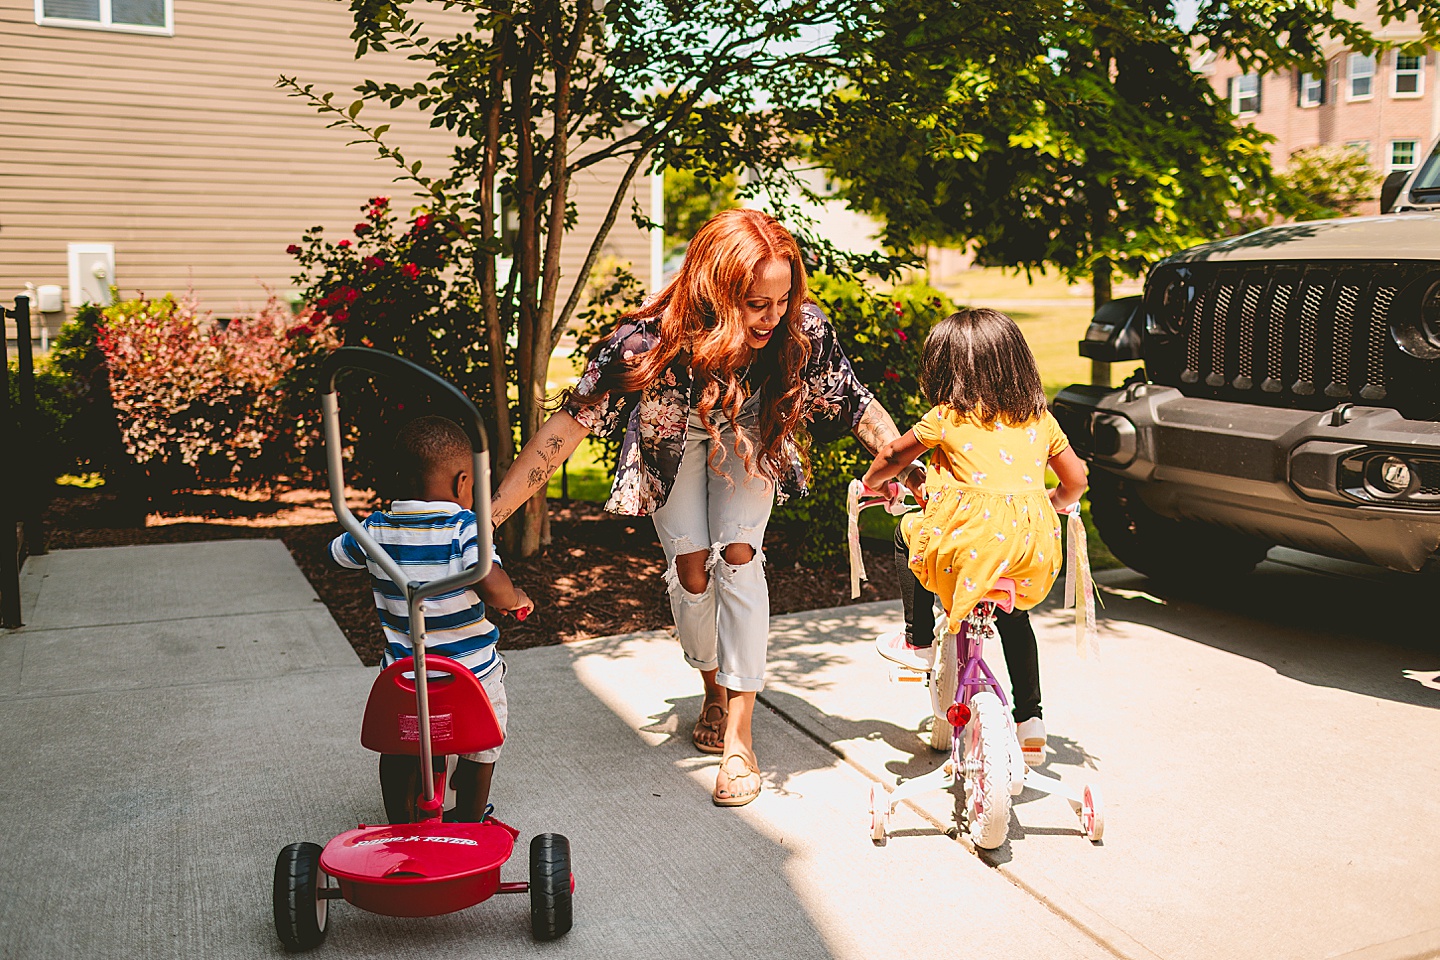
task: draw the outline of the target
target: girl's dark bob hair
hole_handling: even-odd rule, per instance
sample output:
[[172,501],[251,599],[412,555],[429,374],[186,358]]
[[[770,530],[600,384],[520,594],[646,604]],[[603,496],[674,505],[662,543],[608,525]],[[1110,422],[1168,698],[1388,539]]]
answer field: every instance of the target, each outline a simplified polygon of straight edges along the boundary
[[1038,419],[1046,410],[1046,399],[1035,359],[1016,323],[1004,313],[992,309],[980,308],[959,311],[936,324],[928,335],[923,351],[921,386],[931,405],[947,404],[960,414],[972,414],[987,426],[997,422],[1013,427]]

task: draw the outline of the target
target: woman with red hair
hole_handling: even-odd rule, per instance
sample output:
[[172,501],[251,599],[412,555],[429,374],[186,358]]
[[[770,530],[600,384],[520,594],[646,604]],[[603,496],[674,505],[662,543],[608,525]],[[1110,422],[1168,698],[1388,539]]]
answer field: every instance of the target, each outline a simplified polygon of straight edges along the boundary
[[[706,695],[691,738],[701,752],[723,755],[712,800],[719,806],[741,806],[757,797],[762,787],[750,729],[755,695],[763,687],[768,643],[769,601],[763,566],[762,538],[774,502],[806,493],[808,440],[833,440],[851,431],[871,453],[900,435],[891,418],[856,377],[826,317],[810,298],[799,247],[789,232],[768,214],[738,208],[715,215],[695,234],[678,275],[596,345],[582,377],[565,402],[526,445],[494,495],[493,523],[500,524],[542,487],[588,432],[622,440],[608,511],[653,518],[667,561],[665,580],[685,660],[700,671]],[[919,486],[924,474],[916,471],[902,479]]]

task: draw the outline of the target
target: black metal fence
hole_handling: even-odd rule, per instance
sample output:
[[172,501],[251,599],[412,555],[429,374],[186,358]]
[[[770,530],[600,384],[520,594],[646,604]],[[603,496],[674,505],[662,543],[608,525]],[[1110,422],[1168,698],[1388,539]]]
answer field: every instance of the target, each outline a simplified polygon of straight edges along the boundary
[[[0,627],[13,628],[23,625],[18,574],[26,556],[43,554],[46,550],[42,516],[43,502],[36,457],[39,444],[29,297],[21,295],[15,298],[13,309],[0,306],[0,449],[18,454],[8,467],[0,470]],[[16,381],[12,390],[7,338],[3,334],[7,317],[15,323],[17,352]]]

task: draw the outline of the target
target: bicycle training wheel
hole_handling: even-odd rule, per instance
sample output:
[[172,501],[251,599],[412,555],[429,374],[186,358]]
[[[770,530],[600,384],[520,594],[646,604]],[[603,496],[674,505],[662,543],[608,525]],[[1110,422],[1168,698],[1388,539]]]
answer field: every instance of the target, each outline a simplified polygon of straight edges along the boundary
[[999,847],[1007,838],[1011,798],[1010,750],[1005,740],[1008,734],[1004,706],[993,691],[985,690],[973,695],[970,700],[972,715],[966,730],[963,770],[965,827],[967,834],[977,847],[990,850]]
[[952,729],[948,715],[949,708],[956,701],[958,689],[957,640],[953,634],[937,631],[938,635],[935,641],[938,645],[930,680],[931,701],[933,718],[928,742],[931,748],[938,751],[950,750],[952,743]]

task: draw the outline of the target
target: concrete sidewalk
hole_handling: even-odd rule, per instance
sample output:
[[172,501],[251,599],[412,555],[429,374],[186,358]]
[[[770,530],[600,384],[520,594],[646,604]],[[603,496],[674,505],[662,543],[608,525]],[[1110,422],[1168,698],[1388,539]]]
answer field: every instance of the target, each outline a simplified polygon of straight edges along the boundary
[[[551,829],[571,837],[577,875],[575,930],[556,944],[531,943],[525,897],[500,897],[450,917],[402,922],[337,904],[322,955],[628,958],[900,958],[940,953],[1012,958],[1403,960],[1440,956],[1440,862],[1432,843],[1440,812],[1440,691],[1415,679],[1440,668],[1430,596],[1415,580],[1300,568],[1281,558],[1229,595],[1166,597],[1127,570],[1107,574],[1100,661],[1078,661],[1067,616],[1037,613],[1053,776],[1100,786],[1108,806],[1105,843],[1090,845],[1063,799],[1026,793],[1015,806],[1008,843],[978,858],[944,835],[954,818],[953,797],[935,793],[900,811],[887,847],[870,845],[865,801],[872,780],[925,773],[939,762],[916,735],[928,711],[925,690],[887,684],[869,638],[898,621],[898,604],[859,605],[774,619],[770,679],[755,723],[767,793],[739,811],[709,805],[715,759],[696,755],[687,736],[699,705],[698,682],[664,631],[509,653],[512,727],[494,790],[499,814],[529,835]],[[274,541],[234,542],[62,552],[30,561],[25,574],[27,627],[0,637],[4,842],[0,866],[0,958],[279,956],[269,905],[272,864],[280,846],[382,818],[373,757],[357,745],[360,714],[374,671],[361,665],[281,545]],[[504,878],[525,878],[523,845]]]
[[[33,559],[26,566],[27,627],[0,638],[3,798],[6,826],[0,869],[0,958],[243,958],[281,955],[270,917],[271,872],[280,846],[296,840],[324,841],[343,829],[382,818],[374,758],[357,744],[360,715],[375,670],[362,666],[284,549],[275,540],[67,551]],[[899,958],[954,949],[962,928],[986,956],[1100,959],[1108,952],[911,812],[900,816],[899,830],[929,838],[880,850],[869,844],[865,806],[869,780],[808,734],[769,710],[756,719],[769,793],[744,810],[717,810],[708,801],[715,760],[696,756],[687,734],[699,704],[697,679],[663,633],[510,653],[511,738],[497,773],[497,810],[527,836],[550,829],[570,836],[577,876],[575,928],[558,943],[531,942],[526,897],[502,896],[457,914],[426,920],[394,920],[336,904],[323,956],[388,957],[763,958]],[[525,845],[503,871],[506,880],[526,877]]]

